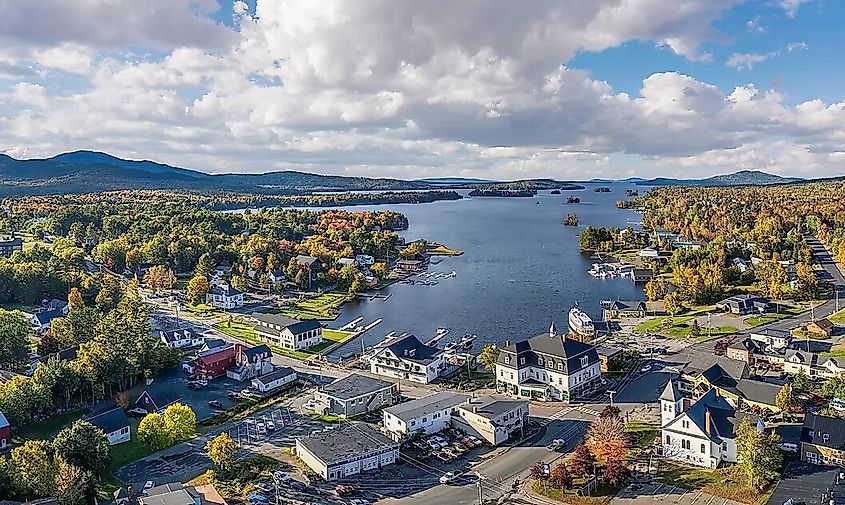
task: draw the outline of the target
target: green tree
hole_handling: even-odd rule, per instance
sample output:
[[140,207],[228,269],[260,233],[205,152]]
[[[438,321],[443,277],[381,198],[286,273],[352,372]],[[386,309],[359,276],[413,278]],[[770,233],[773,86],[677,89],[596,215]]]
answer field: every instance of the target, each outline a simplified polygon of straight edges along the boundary
[[500,353],[500,348],[496,344],[488,343],[483,347],[478,359],[485,367],[488,371],[495,371],[495,366]]
[[[821,389],[821,394],[828,399],[845,399],[845,374],[841,374],[841,375],[830,378],[823,383]],[[797,374],[793,381],[793,387],[798,388],[797,381]],[[804,380],[809,383],[805,376]]]
[[53,445],[57,454],[68,464],[84,469],[90,470],[97,474],[106,469],[110,461],[110,448],[107,436],[101,429],[84,420],[77,420],[71,426],[60,431],[56,436]]
[[701,335],[701,329],[698,323],[697,319],[693,319],[691,324],[690,331],[690,335],[693,337],[697,337]]
[[666,312],[673,316],[679,313],[682,309],[682,305],[679,298],[678,294],[673,292],[665,295],[664,300],[664,308]]
[[789,413],[794,403],[794,399],[792,387],[790,384],[784,384],[779,390],[775,398],[775,404],[785,415]]
[[667,295],[667,286],[665,280],[661,278],[655,278],[645,284],[645,294],[650,301],[662,300]]
[[28,348],[30,329],[29,320],[19,311],[8,311],[0,309],[0,367],[13,370],[25,362],[29,350]]
[[798,373],[793,376],[792,385],[794,391],[806,391],[812,388],[812,384],[803,369],[800,369]]
[[103,278],[100,290],[95,299],[96,307],[102,312],[107,312],[114,309],[123,297],[123,288],[119,280],[115,277],[106,274]]
[[200,256],[195,269],[195,276],[202,276],[204,277],[211,273],[215,266],[214,262],[209,253],[205,253]]
[[238,448],[234,440],[224,431],[219,435],[206,443],[206,451],[209,457],[216,466],[221,470],[225,472],[230,470],[234,465]]
[[190,407],[179,403],[175,403],[167,407],[163,415],[165,429],[171,438],[171,443],[187,440],[193,437],[196,431],[196,415]]
[[60,460],[55,479],[55,487],[57,500],[60,505],[84,505],[93,501],[92,491],[93,493],[94,476],[91,472],[80,467]]
[[738,465],[745,476],[747,485],[761,491],[780,477],[783,457],[779,447],[780,437],[773,431],[768,435],[752,424],[748,418],[743,418],[738,427],[736,433],[737,456],[739,461]]
[[192,304],[197,305],[205,303],[206,296],[210,288],[209,283],[206,277],[202,275],[195,275],[189,282],[187,286],[187,296]]
[[171,443],[171,439],[170,434],[166,431],[164,418],[161,414],[153,412],[147,415],[140,421],[137,431],[137,435],[140,441],[146,446],[153,451],[168,447]]
[[22,445],[11,450],[10,467],[12,471],[12,482],[18,493],[26,498],[47,497],[53,495],[55,488],[56,465],[53,460],[50,447],[48,442],[39,440],[29,440]]

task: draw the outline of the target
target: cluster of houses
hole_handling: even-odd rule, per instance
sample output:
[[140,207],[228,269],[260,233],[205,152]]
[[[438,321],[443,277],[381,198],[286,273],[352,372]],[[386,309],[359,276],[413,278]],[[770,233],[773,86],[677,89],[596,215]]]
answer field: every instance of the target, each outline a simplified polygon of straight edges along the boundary
[[[748,336],[729,345],[725,352],[728,357],[752,365],[765,364],[771,367],[779,369],[788,374],[795,375],[801,373],[812,379],[826,379],[840,376],[845,370],[845,361],[834,357],[822,356],[810,350],[806,342],[793,340],[793,335],[789,331],[770,329],[751,331]],[[819,332],[828,331],[834,326],[825,319],[826,322],[817,321],[809,323],[808,328],[816,326]]]
[[9,258],[15,251],[19,251],[23,249],[23,240],[19,237],[13,237],[8,237],[0,238],[0,257]]

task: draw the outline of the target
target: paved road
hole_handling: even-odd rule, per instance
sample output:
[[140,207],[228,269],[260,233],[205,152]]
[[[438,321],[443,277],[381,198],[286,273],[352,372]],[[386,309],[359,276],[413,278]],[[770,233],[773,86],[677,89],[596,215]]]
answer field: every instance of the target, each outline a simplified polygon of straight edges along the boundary
[[638,484],[632,483],[618,493],[616,497],[611,500],[610,505],[714,505],[742,505],[738,502],[717,497],[696,491],[659,483]]

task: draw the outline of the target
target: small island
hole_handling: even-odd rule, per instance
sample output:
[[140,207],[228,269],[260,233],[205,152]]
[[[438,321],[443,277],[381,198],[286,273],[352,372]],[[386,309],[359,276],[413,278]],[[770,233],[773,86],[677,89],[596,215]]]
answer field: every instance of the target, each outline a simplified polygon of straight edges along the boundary
[[626,189],[625,192],[626,196],[632,197],[637,196],[639,195],[639,191],[636,189]]
[[621,199],[616,201],[616,207],[619,209],[630,209],[635,208],[635,202],[632,200],[627,200]]
[[566,203],[569,204],[579,204],[581,201],[579,197],[571,197],[571,196],[567,198]]
[[559,189],[555,189],[551,191],[550,194],[556,195],[560,195],[561,193]]
[[611,191],[612,190],[608,187],[604,186],[599,186],[594,189],[595,192],[600,193],[606,193]]
[[469,197],[531,197],[536,196],[537,192],[532,189],[510,190],[488,189],[482,189],[476,188],[469,192]]
[[579,219],[576,214],[572,213],[568,213],[565,217],[563,221],[563,224],[567,226],[578,226],[579,223]]

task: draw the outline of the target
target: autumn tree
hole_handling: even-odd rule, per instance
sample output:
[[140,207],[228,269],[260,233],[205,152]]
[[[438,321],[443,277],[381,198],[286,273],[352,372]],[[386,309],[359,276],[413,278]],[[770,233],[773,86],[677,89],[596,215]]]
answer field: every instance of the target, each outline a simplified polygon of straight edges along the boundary
[[68,297],[68,307],[70,311],[72,311],[79,308],[84,307],[84,302],[80,292],[77,287],[73,287],[70,291]]
[[91,471],[87,470],[75,465],[70,464],[64,461],[59,461],[57,471],[55,478],[55,485],[56,495],[59,505],[84,505],[93,501],[92,496],[94,480],[94,476]]
[[790,384],[784,384],[777,393],[775,397],[775,404],[785,415],[789,413],[794,403],[794,399],[792,387]]
[[595,474],[596,459],[589,447],[586,443],[582,442],[574,448],[573,454],[569,462],[569,469],[576,475],[580,475],[585,476]]
[[644,290],[647,297],[650,301],[662,300],[668,292],[666,282],[664,279],[657,277],[646,283]]
[[567,489],[572,487],[573,483],[573,475],[566,463],[567,462],[560,462],[552,468],[549,482],[554,488],[561,489]]
[[592,423],[586,437],[587,442],[592,453],[598,461],[605,463],[616,460],[622,460],[627,452],[628,442],[623,419],[618,415],[611,415],[600,417]]
[[485,367],[488,371],[495,371],[495,366],[500,353],[500,348],[496,344],[488,343],[483,347],[478,359]]
[[225,472],[230,470],[234,465],[238,447],[234,440],[224,431],[219,435],[206,443],[206,452],[211,460],[220,470]]
[[664,308],[666,312],[672,316],[674,316],[681,312],[682,306],[678,294],[673,292],[665,295],[664,300]]
[[736,431],[736,438],[738,465],[745,477],[748,486],[761,491],[780,477],[783,458],[780,448],[780,436],[774,431],[768,434],[757,428],[747,417],[742,419]]
[[45,497],[53,495],[55,488],[56,465],[53,460],[50,447],[48,442],[39,440],[28,440],[22,445],[12,449],[10,459],[10,467],[12,471],[12,483],[19,494],[28,498]]
[[166,431],[164,418],[161,414],[153,412],[147,415],[140,421],[137,431],[137,435],[140,441],[150,449],[154,451],[167,447],[170,443],[171,437]]
[[530,468],[529,473],[529,477],[534,480],[540,482],[544,487],[546,482],[547,476],[544,470],[544,466],[542,462],[535,462]]
[[187,296],[191,303],[195,305],[201,304],[205,302],[206,296],[210,289],[209,283],[207,279],[204,275],[195,275],[189,282],[187,286]]
[[148,269],[144,276],[144,283],[151,289],[157,293],[171,290],[176,282],[176,278],[174,272],[163,265],[154,265]]
[[170,444],[190,439],[195,435],[196,429],[196,416],[193,410],[189,406],[178,403],[174,403],[166,408],[163,415],[164,419],[164,427],[170,438]]
[[627,479],[629,472],[627,467],[622,460],[613,460],[608,462],[604,470],[603,479],[606,483],[614,487],[619,486]]

